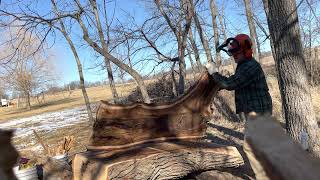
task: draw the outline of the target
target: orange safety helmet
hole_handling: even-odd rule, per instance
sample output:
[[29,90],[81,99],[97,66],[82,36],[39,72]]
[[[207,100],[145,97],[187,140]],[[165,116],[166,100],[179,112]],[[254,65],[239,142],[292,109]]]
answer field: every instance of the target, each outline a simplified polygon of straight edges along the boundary
[[235,52],[242,51],[246,58],[251,59],[252,57],[253,52],[252,47],[252,42],[249,36],[245,34],[239,34],[234,37],[234,39],[237,41],[233,41],[228,47],[228,51],[231,53]]

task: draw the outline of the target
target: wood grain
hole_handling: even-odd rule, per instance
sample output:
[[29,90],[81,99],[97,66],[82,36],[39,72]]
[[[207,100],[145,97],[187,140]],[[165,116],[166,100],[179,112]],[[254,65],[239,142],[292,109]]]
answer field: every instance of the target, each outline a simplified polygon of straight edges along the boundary
[[247,129],[245,135],[245,142],[244,149],[253,153],[255,159],[260,163],[257,165],[262,166],[264,172],[259,173],[255,176],[261,176],[259,175],[268,176],[264,179],[279,179],[302,180],[300,179],[316,180],[320,179],[320,161],[317,157],[312,157],[308,152],[302,149],[301,145],[292,139],[281,126],[277,120],[269,116],[259,116],[261,117],[250,116],[247,125]]
[[164,137],[176,138],[183,137],[200,137],[204,135],[206,128],[205,118],[210,114],[210,105],[219,88],[218,84],[214,82],[210,75],[205,72],[202,75],[199,81],[184,95],[175,101],[171,103],[153,104],[137,103],[126,105],[115,105],[102,101],[97,111],[96,120],[93,127],[93,132],[90,143],[90,146],[115,146],[132,144],[136,143]]
[[92,151],[76,155],[73,168],[74,176],[74,180],[83,179],[164,179],[174,179],[183,177],[193,172],[204,171],[219,168],[237,167],[243,165],[243,160],[237,149],[235,147],[227,146],[223,146],[211,143],[184,141],[177,142],[170,142],[143,144],[125,149],[109,151]]

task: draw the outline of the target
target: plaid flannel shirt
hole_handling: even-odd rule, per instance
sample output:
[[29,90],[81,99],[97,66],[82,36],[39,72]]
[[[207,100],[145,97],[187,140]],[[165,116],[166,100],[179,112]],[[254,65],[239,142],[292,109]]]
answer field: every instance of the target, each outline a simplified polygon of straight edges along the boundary
[[243,113],[248,113],[253,111],[259,113],[264,113],[268,112],[272,113],[272,100],[269,91],[264,73],[259,63],[256,60],[253,59],[249,60],[245,60],[238,63],[235,74],[229,77],[222,76],[218,73],[213,73],[213,78],[220,83],[223,89],[230,90],[235,90],[235,95],[236,113],[245,112]]

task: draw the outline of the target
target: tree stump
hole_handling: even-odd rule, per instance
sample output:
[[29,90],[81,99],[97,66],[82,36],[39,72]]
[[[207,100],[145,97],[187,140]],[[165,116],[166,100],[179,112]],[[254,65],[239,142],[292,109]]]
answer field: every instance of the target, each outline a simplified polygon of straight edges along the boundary
[[189,173],[198,172],[220,168],[238,167],[244,164],[244,162],[239,152],[235,147],[218,145],[211,143],[188,141],[183,141],[179,141],[156,143],[152,143],[142,144],[123,149],[103,151],[89,151],[81,154],[77,154],[73,162],[74,180],[87,179],[155,179],[175,179],[187,176]]

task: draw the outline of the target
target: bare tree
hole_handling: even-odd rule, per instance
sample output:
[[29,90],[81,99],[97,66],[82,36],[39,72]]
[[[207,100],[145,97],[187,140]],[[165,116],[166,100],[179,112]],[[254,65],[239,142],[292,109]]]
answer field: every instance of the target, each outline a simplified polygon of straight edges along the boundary
[[206,37],[204,32],[203,31],[203,27],[202,29],[201,23],[197,14],[194,8],[195,13],[194,14],[194,18],[195,24],[197,28],[200,39],[204,48],[207,59],[207,62],[213,62],[211,51],[208,40],[207,41],[207,37]]
[[245,7],[247,20],[248,22],[250,32],[250,36],[252,41],[253,47],[253,53],[255,58],[259,63],[260,61],[259,55],[260,57],[260,55],[257,50],[257,44],[258,40],[257,36],[256,29],[253,18],[253,16],[251,8],[251,0],[244,0]]
[[[109,44],[105,42],[105,36],[103,32],[102,26],[100,20],[100,18],[97,6],[96,0],[90,0],[90,3],[92,7],[94,14],[96,22],[96,25],[98,32],[101,45],[103,51],[108,51],[109,53]],[[119,98],[116,90],[112,72],[111,64],[109,59],[106,58],[104,59],[106,67],[110,86],[114,100],[112,101],[116,102],[118,101],[118,97]],[[107,38],[107,42],[110,42],[110,28],[108,24],[106,9],[105,4],[106,6],[106,2],[104,0],[104,11],[106,24]]]
[[120,68],[122,69],[132,76],[136,82],[137,83],[142,95],[143,99],[145,103],[149,103],[151,102],[144,82],[143,79],[139,73],[129,66],[109,53],[108,51],[104,51],[102,47],[96,42],[94,40],[90,35],[88,29],[81,16],[87,11],[85,9],[78,0],[75,0],[77,6],[79,10],[79,13],[73,17],[81,27],[83,35],[83,39],[87,42],[87,44],[104,57],[104,58],[109,60]]
[[[30,7],[20,12],[13,12],[2,10],[0,10],[2,17],[10,17],[22,23],[19,25],[22,26],[29,31],[33,32],[37,31],[42,38],[41,42],[45,42],[48,35],[54,28],[59,19],[67,19],[72,22],[68,28],[70,28],[74,25],[79,25],[83,35],[84,44],[90,47],[104,58],[110,60],[114,64],[125,71],[133,77],[138,85],[139,88],[142,93],[142,95],[144,102],[148,103],[150,102],[150,98],[147,92],[142,76],[135,70],[120,60],[113,56],[107,51],[104,51],[102,47],[99,44],[100,40],[96,40],[98,30],[96,28],[98,27],[93,24],[95,17],[92,12],[91,5],[86,5],[82,6],[79,1],[75,0],[73,3],[65,2],[66,3],[64,7],[67,7],[71,9],[64,9],[60,16],[56,17],[50,17],[51,13],[49,13],[44,16],[42,16],[35,10],[30,9]],[[56,4],[63,6],[62,2]],[[88,29],[88,28],[90,28],[90,34]],[[28,3],[26,2],[25,7]]]
[[[169,17],[167,13],[164,9],[165,3],[161,3],[160,0],[154,0],[155,3],[158,9],[168,24],[174,34],[178,44],[179,69],[179,94],[183,94],[185,87],[186,68],[185,59],[185,51],[188,33],[191,26],[191,22],[193,15],[193,11],[192,7],[193,3],[191,0],[180,0],[180,7],[180,11],[178,17],[174,17],[177,19],[174,19],[175,23],[171,22],[174,21]],[[184,19],[185,23],[183,24],[182,25]],[[171,13],[173,12],[168,11]]]
[[301,135],[303,131],[308,134],[308,140],[309,150],[315,155],[319,157],[320,155],[319,131],[314,112],[310,92],[309,84],[307,78],[306,65],[302,46],[297,12],[297,8],[295,0],[265,0],[263,1],[266,14],[272,42],[273,55],[275,59],[279,82],[279,86],[282,100],[282,105],[286,122],[286,128],[290,135],[297,141],[301,140]]
[[[220,8],[218,16],[219,18],[219,23],[221,28],[221,32],[223,35],[223,40],[226,41],[227,39],[226,25],[225,23],[224,8],[224,4],[222,4],[221,8]],[[234,72],[236,68],[236,63],[233,61],[231,61],[231,64],[232,66]],[[231,58],[227,59],[230,60],[231,60]]]
[[[61,18],[59,21],[60,27],[56,27],[56,29],[57,29],[61,32],[68,43],[71,49],[76,61],[77,65],[78,73],[79,75],[80,85],[84,99],[87,110],[88,115],[90,122],[93,122],[94,120],[91,109],[90,102],[85,86],[85,82],[82,68],[82,64],[79,57],[78,53],[75,46],[67,32],[64,24]],[[54,11],[58,17],[61,16],[61,15],[58,10],[56,4],[54,0],[51,0],[54,10]],[[70,86],[69,87],[70,89]],[[70,96],[70,93],[69,94]]]
[[2,86],[7,85],[7,89],[8,88],[14,91],[17,91],[22,93],[26,100],[26,107],[29,111],[31,108],[31,97],[46,88],[47,85],[53,82],[57,79],[56,75],[54,72],[54,67],[50,64],[49,60],[44,59],[51,59],[42,51],[38,49],[42,43],[38,36],[29,33],[18,27],[9,27],[2,29],[5,34],[3,43],[1,43],[1,48],[6,50],[1,52],[1,60],[2,62],[0,70],[1,74]]
[[225,22],[224,17],[224,6],[223,4],[220,10],[218,15],[219,17],[219,21],[221,29],[221,31],[223,35],[224,41],[227,40],[227,35]]
[[[219,34],[218,30],[217,19],[218,9],[216,5],[215,0],[210,0],[210,7],[212,19],[212,24],[214,32],[214,46],[216,50],[219,45]],[[221,57],[220,52],[216,52],[216,62],[218,69],[221,65]]]
[[[202,63],[201,63],[199,51],[196,43],[193,36],[192,30],[190,29],[188,38],[193,52],[194,54],[197,66],[198,72],[201,72],[202,67]],[[191,54],[191,51],[190,52]]]
[[319,26],[320,24],[319,17],[315,12],[313,7],[317,7],[317,2],[312,0],[307,0],[301,6],[300,10],[301,14],[299,14],[300,24],[303,42],[304,52],[305,54],[308,73],[309,79],[310,77],[310,82],[312,86],[317,84],[318,74],[317,76],[318,68],[320,67],[316,61],[317,57],[316,55],[317,47],[315,47],[315,45],[319,39],[320,35],[320,30]]
[[192,72],[193,78],[194,80],[196,76],[196,71],[195,67],[191,54],[192,54],[190,48],[187,47],[188,57],[188,58],[190,62]]
[[29,111],[31,108],[31,97],[48,84],[55,80],[55,78],[52,72],[53,68],[48,65],[48,61],[43,60],[38,57],[33,57],[35,58],[22,59],[18,61],[12,66],[15,66],[14,70],[7,72],[6,82],[15,90],[23,93],[26,100],[26,107]]

